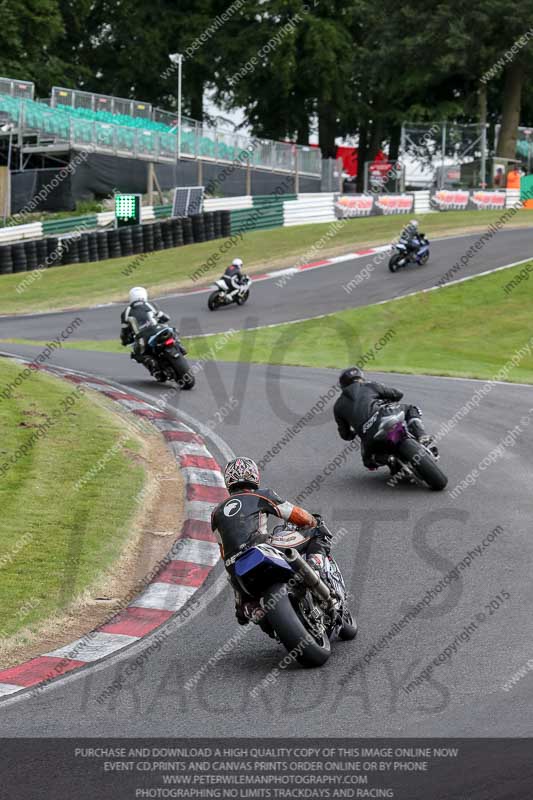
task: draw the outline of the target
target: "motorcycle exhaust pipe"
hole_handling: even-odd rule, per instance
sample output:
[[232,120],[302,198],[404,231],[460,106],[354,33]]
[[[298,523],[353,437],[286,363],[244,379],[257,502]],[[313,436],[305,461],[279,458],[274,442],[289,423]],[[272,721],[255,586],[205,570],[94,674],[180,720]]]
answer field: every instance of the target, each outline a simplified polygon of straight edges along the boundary
[[319,576],[316,571],[312,569],[302,557],[298,551],[293,548],[289,548],[285,550],[285,556],[287,560],[295,570],[302,578],[306,586],[322,600],[326,602],[331,607],[335,606],[335,601],[329,589]]

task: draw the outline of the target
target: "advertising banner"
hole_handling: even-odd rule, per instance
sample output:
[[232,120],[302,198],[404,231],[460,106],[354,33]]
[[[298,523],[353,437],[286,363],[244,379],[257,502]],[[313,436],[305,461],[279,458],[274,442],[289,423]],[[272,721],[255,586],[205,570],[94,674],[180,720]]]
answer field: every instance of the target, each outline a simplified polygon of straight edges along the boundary
[[431,207],[436,210],[444,211],[455,210],[480,210],[503,209],[506,207],[506,193],[502,191],[480,190],[432,190],[430,197]]
[[414,212],[414,194],[355,194],[353,195],[340,195],[335,202],[335,212],[338,219],[354,217],[366,217],[374,215],[406,214]]

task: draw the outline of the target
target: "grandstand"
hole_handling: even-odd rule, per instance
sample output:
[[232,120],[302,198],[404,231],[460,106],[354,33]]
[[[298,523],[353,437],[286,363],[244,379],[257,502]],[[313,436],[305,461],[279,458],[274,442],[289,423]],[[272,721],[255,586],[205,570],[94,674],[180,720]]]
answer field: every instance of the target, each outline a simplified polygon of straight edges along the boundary
[[16,128],[21,144],[21,154],[60,152],[83,149],[91,152],[145,160],[156,163],[175,163],[178,158],[196,160],[200,159],[217,163],[249,162],[254,169],[289,173],[297,171],[303,175],[319,177],[321,172],[321,157],[317,149],[266,140],[256,141],[216,126],[208,126],[193,120],[182,119],[180,150],[178,154],[178,126],[175,114],[159,109],[141,101],[106,96],[53,86],[50,100],[35,101],[33,84],[0,77],[0,116]]

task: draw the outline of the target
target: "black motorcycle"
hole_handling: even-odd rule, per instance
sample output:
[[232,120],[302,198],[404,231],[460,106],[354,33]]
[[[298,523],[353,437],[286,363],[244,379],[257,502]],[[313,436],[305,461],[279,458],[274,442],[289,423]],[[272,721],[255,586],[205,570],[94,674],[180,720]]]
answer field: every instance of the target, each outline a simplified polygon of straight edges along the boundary
[[425,265],[429,259],[430,255],[430,251],[429,242],[423,234],[418,234],[417,241],[401,238],[393,247],[395,251],[390,258],[389,263],[389,270],[394,273],[411,263],[416,263],[420,265]]
[[355,639],[357,626],[346,604],[346,590],[340,569],[331,555],[324,559],[324,571],[327,576],[327,585],[300,554],[309,542],[309,534],[299,531],[291,524],[276,528],[269,543],[249,546],[234,559],[234,575],[244,595],[244,613],[268,635],[283,644],[293,658],[305,667],[322,666],[331,654],[331,639],[335,636],[343,640]]
[[163,383],[169,380],[175,380],[182,390],[191,390],[195,384],[195,379],[188,362],[185,357],[187,351],[180,342],[175,329],[167,326],[161,326],[151,335],[147,339],[147,355],[137,357],[134,350],[132,357],[144,365],[159,382]]
[[208,306],[209,310],[213,311],[222,306],[233,304],[242,305],[246,302],[249,297],[252,280],[247,276],[242,276],[242,284],[237,288],[230,287],[224,278],[217,279],[214,285],[218,288],[210,294],[208,300]]
[[371,451],[378,466],[388,466],[395,483],[404,480],[426,486],[435,491],[441,491],[447,486],[448,478],[436,464],[439,458],[436,448],[423,446],[410,432],[405,419],[405,413],[399,405],[388,404],[378,409],[363,426],[366,447],[371,440]]

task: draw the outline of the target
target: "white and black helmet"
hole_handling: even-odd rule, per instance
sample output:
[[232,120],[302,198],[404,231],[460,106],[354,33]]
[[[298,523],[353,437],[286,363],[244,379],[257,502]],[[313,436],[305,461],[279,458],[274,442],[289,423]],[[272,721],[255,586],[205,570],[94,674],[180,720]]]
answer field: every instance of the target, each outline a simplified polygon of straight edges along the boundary
[[243,265],[243,263],[242,259],[238,258],[235,258],[232,262],[232,266],[234,266],[238,268],[238,269],[242,269]]
[[133,287],[129,292],[129,303],[142,302],[147,302],[148,298],[147,290],[143,287]]
[[226,465],[224,473],[224,478],[226,486],[229,490],[233,487],[239,484],[249,484],[257,488],[259,487],[260,478],[260,474],[258,466],[252,459],[245,457],[237,457]]

